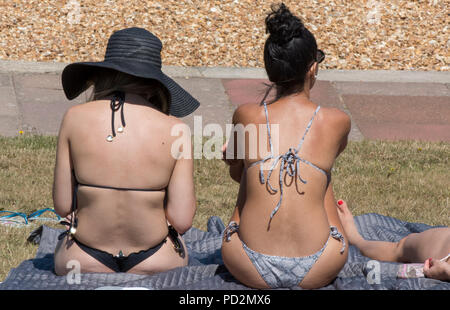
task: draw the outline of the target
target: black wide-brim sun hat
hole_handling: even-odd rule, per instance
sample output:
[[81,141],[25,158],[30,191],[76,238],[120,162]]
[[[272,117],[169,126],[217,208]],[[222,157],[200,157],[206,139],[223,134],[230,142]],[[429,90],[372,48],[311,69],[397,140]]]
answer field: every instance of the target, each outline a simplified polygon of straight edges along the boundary
[[104,68],[111,69],[137,77],[151,79],[159,81],[167,90],[170,96],[169,101],[169,114],[178,117],[183,117],[189,115],[199,107],[200,103],[172,79],[163,73],[161,69],[162,65],[161,58],[162,43],[157,37],[150,32],[142,28],[133,27],[114,32],[109,39],[105,54],[104,61],[98,62],[79,62],[70,64],[63,69],[62,76],[62,84],[66,97],[71,100],[77,97],[89,87],[89,82],[98,68]]

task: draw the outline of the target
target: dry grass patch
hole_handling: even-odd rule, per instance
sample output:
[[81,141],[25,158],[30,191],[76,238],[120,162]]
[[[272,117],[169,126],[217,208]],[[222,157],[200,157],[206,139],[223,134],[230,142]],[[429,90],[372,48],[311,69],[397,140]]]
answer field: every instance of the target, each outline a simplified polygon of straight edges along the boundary
[[334,169],[333,178],[334,187],[337,198],[345,199],[355,214],[374,212],[398,218],[406,221],[426,223],[432,225],[450,225],[450,193],[449,166],[450,144],[413,141],[398,142],[364,141],[357,143],[350,143],[347,149],[339,157]]

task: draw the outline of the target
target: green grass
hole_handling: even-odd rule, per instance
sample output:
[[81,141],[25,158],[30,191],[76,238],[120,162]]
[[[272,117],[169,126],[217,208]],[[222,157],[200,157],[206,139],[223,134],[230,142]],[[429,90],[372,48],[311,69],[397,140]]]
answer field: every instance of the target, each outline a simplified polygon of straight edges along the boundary
[[449,163],[450,143],[438,143],[411,141],[397,142],[364,141],[356,143],[351,143],[338,159],[334,169],[333,178],[334,188],[337,198],[345,199],[351,208],[352,212],[356,215],[370,212],[374,212],[412,222],[421,222],[433,225],[450,225],[450,219],[450,172]]
[[[449,226],[450,222],[450,185],[449,172],[450,143],[438,143],[409,141],[399,142],[363,141],[361,142],[350,142],[347,148],[337,160],[333,173],[333,182],[336,199],[345,199],[355,215],[374,212],[407,221]],[[12,138],[0,137],[0,210],[20,211],[29,214],[35,210],[53,206],[51,194],[56,146],[56,137],[24,135]],[[233,209],[239,186],[229,178],[227,168],[221,160],[195,160],[195,179],[197,202],[197,211],[194,221],[194,227],[205,229],[207,220],[211,215],[217,215],[227,222]],[[26,243],[26,239],[29,233],[41,223],[32,223],[29,227],[19,228],[0,226],[0,281],[3,281],[10,269],[16,267],[21,261],[34,257],[37,247]]]

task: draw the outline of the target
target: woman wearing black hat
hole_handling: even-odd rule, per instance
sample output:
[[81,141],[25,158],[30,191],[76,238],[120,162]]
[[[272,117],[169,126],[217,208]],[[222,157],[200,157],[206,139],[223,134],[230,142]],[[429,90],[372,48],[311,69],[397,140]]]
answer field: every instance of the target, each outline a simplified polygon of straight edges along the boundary
[[[333,108],[322,108],[310,100],[310,90],[314,85],[318,71],[318,64],[324,60],[324,53],[317,48],[316,40],[299,18],[293,15],[285,5],[274,6],[266,19],[267,30],[270,34],[265,44],[264,55],[266,72],[276,91],[275,101],[267,102],[265,97],[261,103],[250,103],[241,106],[234,112],[233,124],[265,124],[267,130],[258,134],[267,135],[268,145],[258,146],[262,152],[256,160],[249,158],[247,150],[244,160],[228,160],[232,177],[241,184],[235,211],[225,232],[222,252],[225,265],[236,278],[248,286],[259,288],[293,287],[316,288],[327,285],[335,278],[346,261],[348,253],[332,190],[330,172],[336,158],[345,148],[350,127],[350,119],[345,113]],[[237,134],[232,145],[253,145],[247,135],[241,135],[245,141],[239,141]],[[270,125],[278,124],[280,134],[276,136]],[[273,147],[277,144],[279,152]]]
[[[63,88],[68,99],[73,99],[93,85],[92,101],[70,108],[64,116],[59,133],[54,177],[53,196],[55,210],[60,215],[68,218],[68,230],[61,235],[55,254],[55,272],[60,275],[66,274],[73,265],[70,261],[78,261],[82,272],[126,272],[146,274],[158,272],[186,265],[188,258],[183,241],[178,233],[182,234],[191,227],[195,211],[195,200],[192,157],[179,155],[187,150],[178,150],[180,154],[173,154],[172,144],[177,137],[171,136],[171,128],[182,123],[178,118],[194,112],[200,103],[161,71],[161,41],[155,36],[142,28],[130,28],[115,32],[109,39],[104,61],[76,63],[67,66],[62,73]],[[190,136],[186,136],[184,145],[190,145]]]

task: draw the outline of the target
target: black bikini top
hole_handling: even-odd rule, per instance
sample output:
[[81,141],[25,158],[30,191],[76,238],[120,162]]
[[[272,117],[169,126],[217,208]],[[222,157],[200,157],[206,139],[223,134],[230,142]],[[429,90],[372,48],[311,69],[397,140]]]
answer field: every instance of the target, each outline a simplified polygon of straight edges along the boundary
[[115,186],[100,185],[88,184],[79,182],[76,177],[75,174],[74,170],[72,170],[72,173],[75,179],[76,184],[75,188],[77,188],[79,186],[84,186],[97,188],[108,189],[123,191],[164,191],[166,190],[165,186],[164,188],[156,189],[150,189],[134,188],[114,187]]

